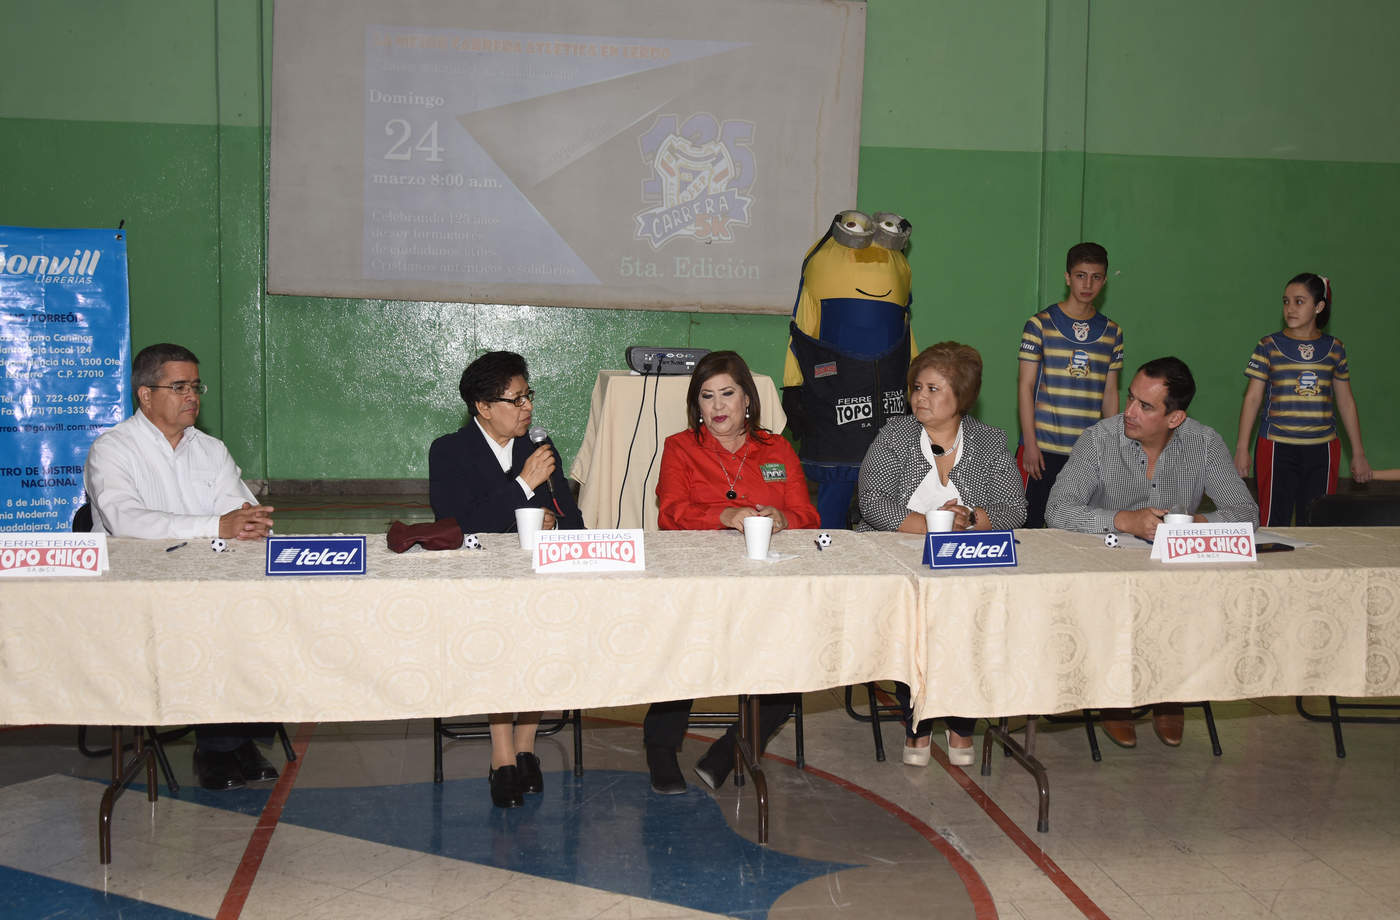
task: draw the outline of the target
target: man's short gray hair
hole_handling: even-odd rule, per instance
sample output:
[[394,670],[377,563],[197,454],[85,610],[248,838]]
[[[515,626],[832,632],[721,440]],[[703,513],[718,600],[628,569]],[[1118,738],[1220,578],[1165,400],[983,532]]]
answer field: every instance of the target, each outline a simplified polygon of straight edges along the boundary
[[143,386],[151,387],[158,384],[161,367],[168,362],[187,362],[198,364],[198,359],[193,352],[182,346],[169,343],[160,343],[143,348],[134,359],[132,381],[133,390]]

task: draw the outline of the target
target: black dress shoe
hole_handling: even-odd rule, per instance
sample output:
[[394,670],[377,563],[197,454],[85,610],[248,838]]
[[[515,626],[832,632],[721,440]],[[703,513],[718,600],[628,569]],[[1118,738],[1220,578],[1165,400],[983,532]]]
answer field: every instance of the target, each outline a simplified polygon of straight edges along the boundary
[[714,742],[703,757],[695,764],[694,773],[712,790],[717,790],[726,780],[734,765],[734,742],[727,734]]
[[518,768],[512,764],[497,768],[492,768],[489,772],[488,777],[493,805],[499,808],[510,808],[523,806],[522,789]]
[[246,741],[231,753],[235,758],[244,781],[249,782],[257,782],[277,779],[279,775],[277,769],[262,755],[255,742],[250,739]]
[[197,748],[194,753],[193,764],[200,786],[206,789],[219,791],[243,787],[245,783],[238,761],[233,752],[204,751]]
[[522,792],[530,794],[541,794],[543,789],[542,774],[538,757],[531,752],[521,752],[516,754],[516,765],[519,776]]
[[683,775],[678,763],[676,750],[668,747],[647,746],[646,753],[652,791],[664,795],[677,795],[686,793],[686,786]]

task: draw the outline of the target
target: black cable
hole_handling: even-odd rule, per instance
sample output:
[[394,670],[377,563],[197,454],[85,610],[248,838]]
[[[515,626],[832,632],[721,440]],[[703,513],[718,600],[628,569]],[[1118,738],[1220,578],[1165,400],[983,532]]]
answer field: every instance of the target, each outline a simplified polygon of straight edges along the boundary
[[[653,395],[653,429],[654,438],[653,453],[644,478],[644,493],[642,499],[642,520],[641,525],[644,529],[646,523],[645,514],[645,503],[646,499],[645,490],[652,469],[655,464],[659,451],[659,424],[658,413],[660,373],[658,373],[654,384]],[[642,385],[645,386],[645,380]]]
[[[619,489],[617,512],[614,529],[620,529],[620,524],[625,487],[630,467],[630,459],[646,401],[645,379],[649,373],[651,364],[644,364],[642,374],[643,378],[642,396],[629,446],[622,479]],[[658,379],[660,375],[658,358]]]

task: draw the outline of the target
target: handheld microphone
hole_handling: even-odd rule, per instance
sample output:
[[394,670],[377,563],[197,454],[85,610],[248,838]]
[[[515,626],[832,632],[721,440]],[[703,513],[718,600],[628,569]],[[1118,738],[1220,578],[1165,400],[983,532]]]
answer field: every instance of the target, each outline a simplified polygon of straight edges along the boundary
[[[548,433],[546,429],[541,426],[532,426],[528,431],[527,436],[531,443],[537,446],[544,444],[548,438]],[[557,512],[562,515],[552,483],[552,476],[547,478],[545,483],[550,494],[551,502]]]

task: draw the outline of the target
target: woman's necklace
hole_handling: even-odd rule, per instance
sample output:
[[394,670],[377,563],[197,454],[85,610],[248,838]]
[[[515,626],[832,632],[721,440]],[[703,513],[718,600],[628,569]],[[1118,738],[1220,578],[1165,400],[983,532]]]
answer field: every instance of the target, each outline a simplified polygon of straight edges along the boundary
[[728,472],[720,456],[716,453],[716,459],[719,464],[728,484],[728,488],[725,494],[725,498],[729,500],[733,500],[737,498],[736,485],[749,452],[752,446],[751,440],[746,447],[733,477],[730,477]]
[[948,448],[944,448],[939,444],[933,441],[932,436],[929,437],[930,451],[934,457],[940,458],[947,454],[956,453],[960,445],[961,437],[961,424],[959,421],[952,446]]

